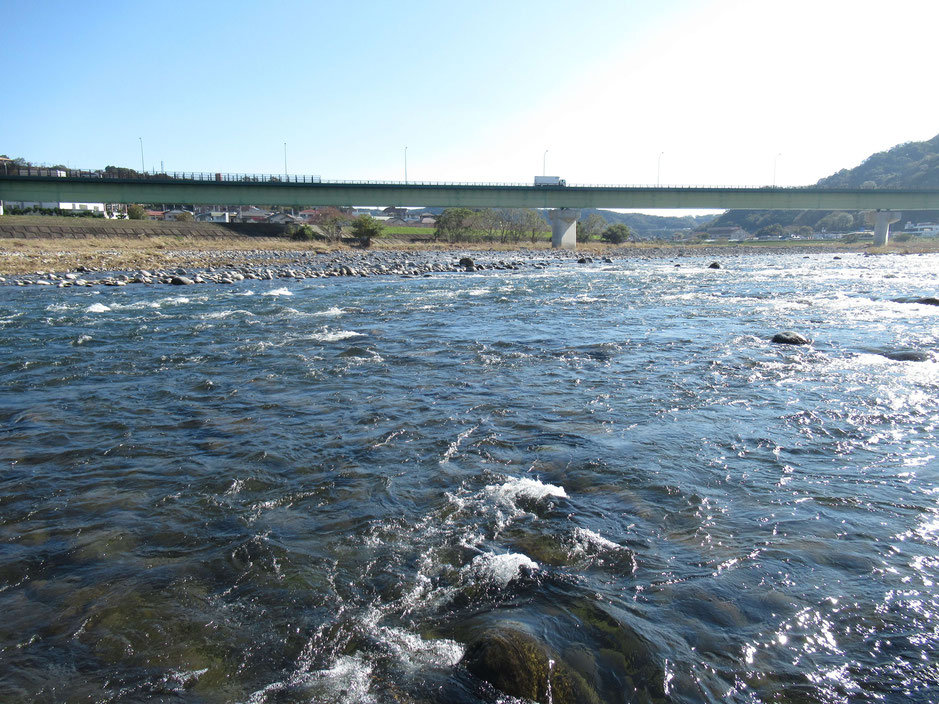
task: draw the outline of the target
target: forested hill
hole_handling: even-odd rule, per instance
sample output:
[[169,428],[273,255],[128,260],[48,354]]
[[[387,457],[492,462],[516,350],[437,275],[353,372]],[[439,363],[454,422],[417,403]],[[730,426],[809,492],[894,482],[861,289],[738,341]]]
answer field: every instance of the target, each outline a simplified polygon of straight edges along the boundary
[[[817,186],[835,188],[906,187],[939,188],[939,135],[927,141],[905,143],[872,155],[858,166],[851,169],[843,169],[832,175],[821,179],[817,182]],[[765,228],[778,225],[785,229],[806,226],[810,228],[825,227],[834,231],[866,228],[863,213],[852,212],[847,215],[830,211],[765,211],[729,210],[711,223],[708,227],[723,227],[738,226],[754,234]],[[904,218],[918,219],[920,215],[928,219],[929,214],[905,213]]]
[[908,187],[939,188],[939,135],[927,141],[905,143],[868,157],[862,164],[852,169],[843,169],[832,175],[818,181],[817,186],[837,188],[872,187]]

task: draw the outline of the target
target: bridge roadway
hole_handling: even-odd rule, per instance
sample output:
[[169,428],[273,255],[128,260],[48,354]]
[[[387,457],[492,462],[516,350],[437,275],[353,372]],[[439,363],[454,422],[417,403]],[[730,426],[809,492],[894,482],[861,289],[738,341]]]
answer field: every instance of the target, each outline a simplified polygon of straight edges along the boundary
[[262,204],[285,206],[368,206],[560,208],[689,209],[904,210],[939,210],[939,190],[915,189],[833,189],[813,187],[753,187],[589,186],[585,185],[545,186],[494,184],[365,182],[337,182],[302,180],[270,180],[277,177],[254,177],[200,174],[193,178],[168,178],[154,177],[130,179],[99,177],[0,175],[0,200],[42,202],[176,203],[241,205]]

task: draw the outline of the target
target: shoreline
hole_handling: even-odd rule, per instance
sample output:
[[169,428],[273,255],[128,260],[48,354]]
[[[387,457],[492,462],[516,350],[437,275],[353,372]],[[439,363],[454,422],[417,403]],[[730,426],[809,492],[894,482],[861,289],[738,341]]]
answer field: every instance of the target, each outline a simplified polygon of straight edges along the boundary
[[719,262],[742,256],[774,254],[804,255],[883,254],[915,255],[939,251],[939,243],[905,243],[876,250],[863,244],[828,243],[816,244],[706,244],[634,243],[615,246],[589,242],[574,250],[551,249],[547,243],[481,246],[470,243],[452,244],[413,243],[394,238],[375,240],[371,249],[297,241],[281,237],[235,236],[203,238],[194,236],[61,238],[54,236],[25,239],[0,237],[0,285],[121,285],[129,283],[170,283],[173,276],[183,276],[197,283],[229,283],[240,278],[255,279],[393,275],[413,276],[466,271],[459,261],[466,256],[474,261],[474,270],[542,268],[558,264],[619,259],[642,260],[709,258]]

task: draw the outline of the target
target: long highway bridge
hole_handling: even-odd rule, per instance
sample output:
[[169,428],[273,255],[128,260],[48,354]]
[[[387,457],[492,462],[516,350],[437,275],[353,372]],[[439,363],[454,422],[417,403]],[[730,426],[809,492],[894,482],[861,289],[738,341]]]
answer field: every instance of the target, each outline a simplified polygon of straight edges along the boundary
[[741,187],[681,186],[540,185],[495,183],[441,183],[413,182],[325,181],[313,176],[253,175],[211,173],[147,174],[134,172],[129,176],[99,171],[60,170],[35,167],[0,173],[0,201],[35,202],[174,203],[248,205],[259,203],[295,207],[309,206],[382,205],[429,207],[500,207],[550,209],[554,247],[576,247],[576,222],[581,208],[664,209],[855,210],[875,211],[875,243],[887,243],[889,224],[897,220],[902,210],[939,210],[939,190],[899,188]]

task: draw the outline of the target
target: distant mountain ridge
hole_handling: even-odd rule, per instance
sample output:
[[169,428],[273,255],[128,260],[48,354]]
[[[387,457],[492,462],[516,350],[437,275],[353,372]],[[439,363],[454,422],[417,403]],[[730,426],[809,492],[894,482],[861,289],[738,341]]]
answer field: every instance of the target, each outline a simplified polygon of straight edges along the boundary
[[[859,165],[851,169],[843,169],[818,181],[816,186],[832,188],[867,188],[884,187],[939,188],[939,135],[925,141],[904,143],[870,156]],[[862,212],[848,212],[851,217],[831,218],[835,211],[773,211],[729,210],[710,223],[707,227],[740,227],[755,235],[762,229],[778,225],[784,228],[796,229],[805,226],[814,229],[836,221],[843,224],[834,229],[845,231],[868,228]],[[903,213],[903,221],[931,220],[935,214],[917,211]]]

